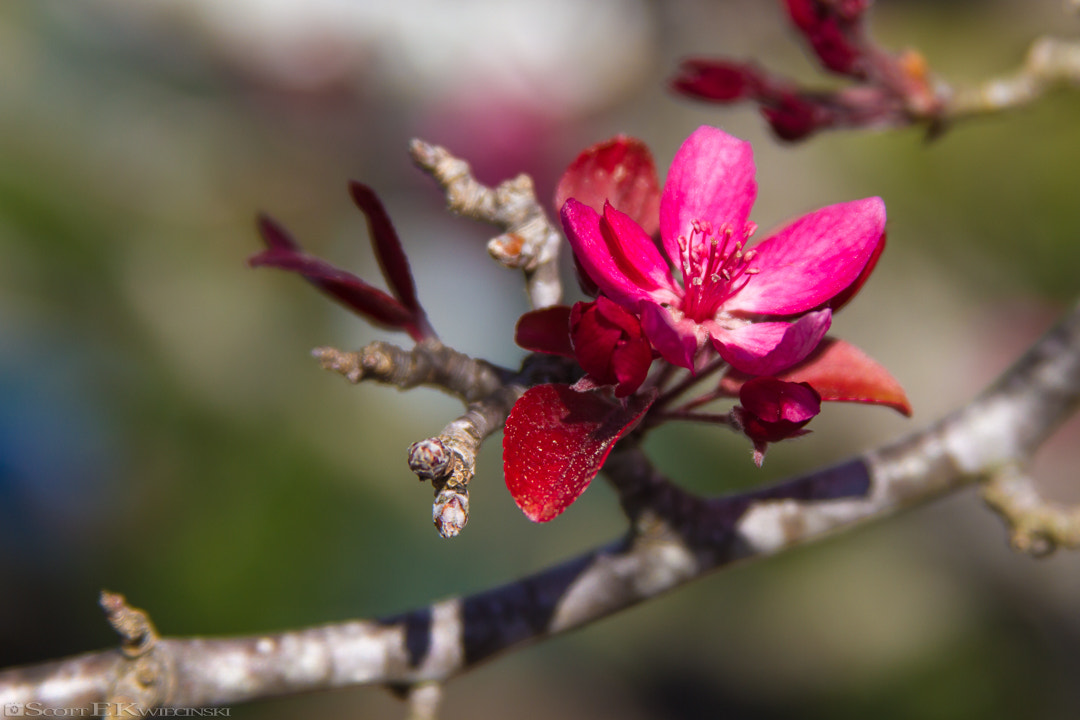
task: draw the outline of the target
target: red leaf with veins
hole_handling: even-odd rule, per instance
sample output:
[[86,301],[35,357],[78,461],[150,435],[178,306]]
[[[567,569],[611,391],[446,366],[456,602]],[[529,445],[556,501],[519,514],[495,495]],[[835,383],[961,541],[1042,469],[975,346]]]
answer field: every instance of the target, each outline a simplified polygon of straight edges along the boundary
[[[823,401],[856,402],[889,406],[908,417],[913,410],[904,391],[897,380],[882,366],[854,345],[842,340],[827,337],[807,359],[783,373],[776,375],[776,379],[796,383],[807,382],[820,394]],[[720,381],[720,390],[728,395],[737,396],[743,384],[749,380],[749,376],[732,370]]]
[[599,212],[603,211],[605,201],[610,202],[614,208],[628,215],[650,235],[655,235],[659,229],[660,185],[654,161],[646,145],[640,140],[619,134],[613,139],[592,146],[580,154],[567,169],[558,183],[555,195],[556,211],[560,210],[567,199],[573,198]]
[[506,422],[503,443],[504,480],[515,501],[528,518],[536,522],[547,522],[560,514],[581,495],[599,471],[616,441],[635,425],[655,398],[655,394],[632,397],[626,407],[609,401],[594,393],[574,391],[568,384],[545,384],[528,389],[515,404]]

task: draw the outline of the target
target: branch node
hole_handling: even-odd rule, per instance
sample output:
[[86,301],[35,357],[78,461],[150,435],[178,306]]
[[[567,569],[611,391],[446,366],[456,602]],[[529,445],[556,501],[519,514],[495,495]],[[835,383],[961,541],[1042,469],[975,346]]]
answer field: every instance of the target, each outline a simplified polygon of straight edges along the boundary
[[121,650],[127,658],[138,658],[152,649],[158,638],[156,631],[145,611],[129,606],[122,595],[102,590],[99,601],[111,626],[121,636]]
[[409,709],[408,720],[436,720],[438,712],[438,708],[442,699],[442,686],[435,682],[423,682],[410,687],[408,691],[408,701]]
[[408,453],[408,463],[410,468],[418,477],[421,481],[432,480],[444,476],[452,460],[451,452],[440,438],[434,437],[414,442],[410,447]]
[[1080,507],[1068,508],[1041,498],[1036,489],[1032,478],[1016,465],[1008,465],[988,480],[982,491],[983,497],[987,504],[1005,520],[1010,530],[1010,543],[1015,550],[1037,557],[1044,557],[1051,554],[1058,548],[1080,548]]
[[144,711],[158,707],[168,698],[175,683],[174,673],[168,654],[162,651],[157,642],[159,637],[146,612],[129,606],[122,595],[102,590],[99,602],[110,624],[121,637],[121,651],[124,658],[117,668],[115,680],[111,683],[106,699],[106,717],[128,717],[134,708]]

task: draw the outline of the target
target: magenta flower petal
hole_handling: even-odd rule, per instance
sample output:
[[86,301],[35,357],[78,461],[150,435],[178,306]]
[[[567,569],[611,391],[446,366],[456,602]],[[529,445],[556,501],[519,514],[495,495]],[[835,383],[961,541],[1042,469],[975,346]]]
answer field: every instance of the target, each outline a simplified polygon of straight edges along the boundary
[[725,303],[725,310],[736,312],[788,315],[803,312],[819,306],[850,287],[858,278],[874,254],[883,237],[886,218],[884,202],[879,198],[874,197],[825,207],[798,219],[754,247],[755,254],[750,264],[759,271],[737,294]]
[[737,370],[753,375],[774,375],[805,359],[819,344],[831,324],[831,311],[827,309],[806,314],[794,322],[764,322],[748,324],[734,329],[725,329],[714,323],[709,327],[714,346],[724,360]]
[[631,307],[641,300],[652,299],[676,300],[674,282],[671,278],[666,264],[650,238],[629,217],[610,207],[605,208],[605,216],[601,217],[595,210],[571,198],[564,205],[561,212],[563,226],[576,258],[585,272],[608,297],[625,306]]
[[689,236],[693,221],[710,222],[718,230],[725,224],[738,234],[744,228],[756,197],[755,167],[750,143],[737,139],[716,128],[701,126],[683,143],[672,162],[661,198],[660,215],[661,234],[667,256],[677,263],[680,256],[678,236]]
[[[626,276],[636,282],[656,301],[675,301],[681,293],[677,288],[668,264],[651,237],[628,215],[614,208],[611,204],[605,203],[603,217],[600,225],[611,249],[612,257]],[[606,237],[610,231],[612,237]]]
[[698,348],[697,324],[690,320],[684,319],[676,321],[669,310],[651,302],[643,302],[640,306],[640,314],[646,337],[663,358],[673,364],[690,369],[694,367],[694,357]]

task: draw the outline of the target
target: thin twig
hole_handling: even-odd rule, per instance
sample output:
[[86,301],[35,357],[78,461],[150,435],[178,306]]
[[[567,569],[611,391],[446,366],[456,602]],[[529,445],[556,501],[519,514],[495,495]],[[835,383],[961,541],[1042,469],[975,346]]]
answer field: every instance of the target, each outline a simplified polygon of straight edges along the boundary
[[1049,555],[1060,547],[1073,549],[1080,548],[1080,507],[1065,507],[1059,504],[1045,501],[1039,494],[1031,477],[1018,465],[1008,465],[995,474],[983,488],[983,496],[989,506],[1005,519],[1010,529],[1012,546],[1019,551],[1038,556]]
[[488,243],[489,253],[504,267],[522,270],[525,276],[527,293],[534,310],[560,304],[562,289],[557,260],[562,236],[549,221],[535,194],[531,177],[522,174],[491,189],[475,180],[467,162],[452,155],[446,149],[415,139],[410,143],[410,152],[416,164],[431,175],[445,192],[449,210],[456,214],[494,225],[503,232]]
[[988,80],[973,86],[954,90],[950,99],[944,106],[944,119],[949,121],[993,113],[1022,106],[1032,102],[1056,87],[1065,84],[1080,84],[1080,42],[1047,37],[1038,40],[1032,45],[1021,68],[1012,74]]

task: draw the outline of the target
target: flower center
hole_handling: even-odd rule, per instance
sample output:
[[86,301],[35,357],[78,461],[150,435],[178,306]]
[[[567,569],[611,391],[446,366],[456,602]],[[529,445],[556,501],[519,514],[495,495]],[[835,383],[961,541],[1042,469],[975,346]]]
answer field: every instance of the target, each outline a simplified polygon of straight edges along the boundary
[[746,242],[758,227],[752,223],[748,223],[736,239],[734,229],[726,223],[715,232],[710,222],[693,220],[689,237],[679,235],[680,260],[685,294],[680,308],[686,317],[698,322],[714,318],[722,304],[740,291],[759,270],[749,265],[756,255],[756,250],[744,251]]

